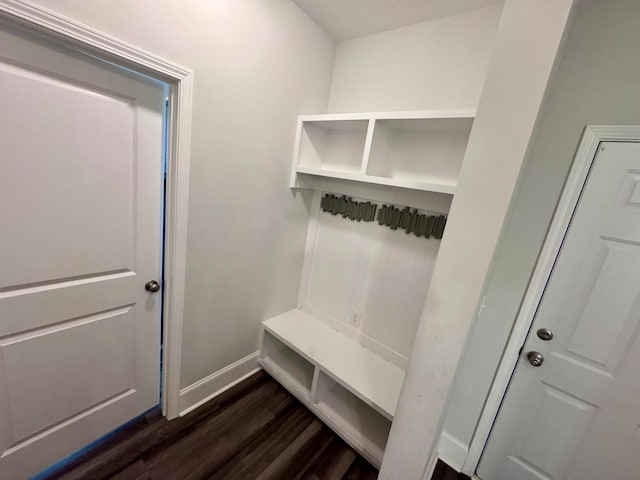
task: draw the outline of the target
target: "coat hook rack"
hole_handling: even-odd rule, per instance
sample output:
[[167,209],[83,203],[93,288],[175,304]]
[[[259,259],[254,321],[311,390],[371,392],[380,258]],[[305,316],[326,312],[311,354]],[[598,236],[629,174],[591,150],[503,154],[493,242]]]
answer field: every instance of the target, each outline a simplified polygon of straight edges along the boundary
[[321,201],[321,209],[326,212],[336,215],[340,214],[344,218],[348,218],[354,221],[363,221],[367,222],[374,221],[377,208],[377,205],[370,202],[360,202],[354,201],[345,195],[340,197],[330,194],[325,194]]
[[416,208],[412,210],[408,207],[403,208],[385,204],[380,207],[376,204],[369,201],[363,202],[354,201],[351,197],[345,195],[339,196],[332,194],[324,194],[321,200],[321,210],[334,215],[340,215],[353,221],[359,221],[369,222],[377,219],[379,225],[386,226],[393,230],[403,229],[407,235],[412,233],[418,237],[441,239],[446,225],[446,217],[442,215],[432,215],[420,214]]

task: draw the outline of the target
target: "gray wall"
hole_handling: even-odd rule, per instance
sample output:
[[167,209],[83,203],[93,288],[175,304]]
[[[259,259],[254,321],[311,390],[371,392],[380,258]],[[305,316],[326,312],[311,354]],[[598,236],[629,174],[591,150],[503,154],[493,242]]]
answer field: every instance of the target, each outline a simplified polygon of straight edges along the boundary
[[429,20],[404,27],[340,42],[337,47],[328,111],[332,113],[343,112],[436,109],[441,108],[476,108],[480,95],[493,49],[494,40],[504,3],[499,2],[494,5],[457,14]]
[[510,209],[485,287],[486,308],[474,326],[461,365],[443,430],[467,445],[470,441],[493,377],[527,286],[584,128],[587,124],[640,124],[640,2],[636,0],[582,0],[576,13],[563,55],[558,66],[536,137],[521,176],[519,186],[514,195]]

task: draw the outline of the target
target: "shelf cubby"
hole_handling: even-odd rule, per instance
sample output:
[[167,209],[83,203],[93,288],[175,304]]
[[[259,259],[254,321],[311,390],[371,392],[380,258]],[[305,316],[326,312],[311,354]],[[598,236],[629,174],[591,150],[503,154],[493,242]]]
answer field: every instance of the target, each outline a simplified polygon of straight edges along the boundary
[[391,426],[391,420],[385,417],[330,377],[326,375],[321,371],[319,375],[315,401],[318,409],[328,418],[329,422],[334,422],[340,428],[351,443],[355,444],[364,452],[366,456],[381,459],[383,455]]
[[323,120],[319,121],[306,121],[302,124],[299,155],[299,166],[314,169],[350,173],[357,173],[361,171],[364,150],[368,127],[368,120],[346,120],[342,121]]
[[304,115],[299,117],[291,181],[291,188],[300,187],[299,175],[307,175],[447,194],[455,194],[457,180],[475,115],[475,110],[431,110],[414,112],[392,112],[357,114]]
[[455,189],[473,120],[466,118],[460,119],[386,119],[376,120],[368,159],[366,175],[394,179],[398,181],[419,182],[444,185]]
[[260,350],[260,362],[264,369],[300,400],[348,443],[377,467],[381,464],[387,437],[396,408],[404,375],[403,369],[334,329],[323,321],[299,309],[294,309],[265,321],[262,325],[262,342]]
[[[396,408],[404,376],[403,369],[366,348],[356,341],[339,332],[320,320],[302,310],[294,309],[263,322],[264,337],[263,359],[272,357],[268,349],[272,348],[271,340],[280,340],[281,344],[295,350],[297,356],[311,364],[320,368],[385,417],[392,419]],[[299,368],[299,361],[292,362],[289,354],[287,358],[294,370]],[[280,361],[283,366],[288,365]]]
[[298,397],[309,398],[314,374],[314,366],[304,358],[277,338],[267,332],[264,335],[261,356],[261,361],[265,369],[297,394]]

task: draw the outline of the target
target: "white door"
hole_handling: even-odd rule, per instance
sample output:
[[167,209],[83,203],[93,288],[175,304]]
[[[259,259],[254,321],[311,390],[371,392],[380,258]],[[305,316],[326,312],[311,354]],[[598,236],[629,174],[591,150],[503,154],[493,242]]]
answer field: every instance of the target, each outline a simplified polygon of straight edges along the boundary
[[[478,475],[485,480],[636,480],[640,479],[640,266],[640,144],[608,142],[600,146],[547,285],[517,367],[478,468]],[[529,352],[540,352],[544,362],[536,368],[526,358]],[[553,339],[545,340],[538,337],[538,330],[547,328],[553,333]]]
[[2,27],[0,40],[0,479],[26,478],[80,448],[159,402],[160,322],[161,293],[147,293],[145,283],[150,279],[161,280],[162,131],[164,94],[162,86],[91,58],[50,45],[46,46]]

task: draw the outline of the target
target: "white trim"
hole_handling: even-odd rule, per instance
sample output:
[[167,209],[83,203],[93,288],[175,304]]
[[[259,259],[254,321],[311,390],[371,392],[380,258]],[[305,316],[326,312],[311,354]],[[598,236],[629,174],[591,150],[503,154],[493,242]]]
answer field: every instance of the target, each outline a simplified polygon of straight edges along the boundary
[[640,141],[640,126],[587,126],[583,135],[549,230],[511,334],[504,352],[469,448],[469,452],[461,472],[470,475],[475,474],[482,452],[488,440],[491,429],[519,358],[519,350],[525,341],[539,303],[554,265],[589,173],[601,142]]
[[216,372],[184,388],[180,392],[180,417],[190,412],[259,371],[258,352],[255,352]]
[[117,65],[125,67],[167,83],[170,89],[169,153],[166,197],[164,315],[164,365],[162,382],[164,395],[163,414],[170,419],[178,416],[180,397],[180,379],[184,301],[184,289],[186,262],[187,221],[193,72],[176,64],[52,11],[25,0],[0,0],[0,17],[21,25],[78,52],[109,61]]
[[468,445],[464,444],[463,442],[447,432],[443,432],[441,435],[438,446],[438,457],[454,469],[459,472],[461,471],[468,454]]
[[0,0],[0,15],[28,27],[39,31],[50,37],[55,37],[66,46],[82,53],[98,53],[99,58],[107,57],[116,61],[118,65],[130,66],[135,70],[166,82],[173,83],[180,82],[193,75],[191,71],[174,63],[122,41],[105,33],[51,10],[26,0]]
[[308,224],[304,256],[297,302],[300,309],[304,307],[308,300],[311,278],[311,272],[313,264],[318,231],[320,209],[323,192],[319,190],[314,190],[312,198],[310,214]]
[[431,480],[433,476],[438,459],[438,455],[433,455],[429,461],[425,470],[422,480]]
[[303,123],[299,116],[296,125],[296,134],[295,138],[293,158],[291,171],[290,178],[290,189],[298,188],[297,169],[299,165],[299,161],[303,132]]

